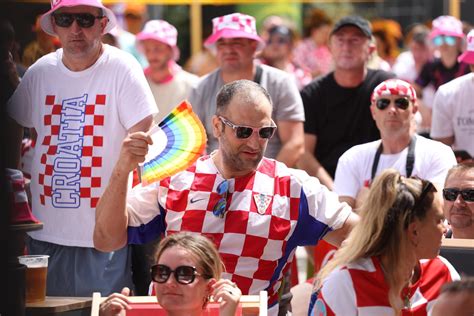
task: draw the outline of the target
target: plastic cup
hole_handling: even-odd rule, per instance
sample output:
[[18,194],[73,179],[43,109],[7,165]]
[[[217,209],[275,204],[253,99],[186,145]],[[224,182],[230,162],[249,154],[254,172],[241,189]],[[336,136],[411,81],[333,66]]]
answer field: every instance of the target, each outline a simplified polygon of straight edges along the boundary
[[44,301],[46,296],[46,287],[47,273],[48,261],[49,255],[27,255],[18,257],[20,263],[26,266],[26,302],[31,303]]

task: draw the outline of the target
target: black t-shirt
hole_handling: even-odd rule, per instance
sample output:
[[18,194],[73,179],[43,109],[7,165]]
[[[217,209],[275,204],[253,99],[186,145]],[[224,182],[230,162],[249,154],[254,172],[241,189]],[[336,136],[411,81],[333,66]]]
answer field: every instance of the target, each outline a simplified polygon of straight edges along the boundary
[[464,75],[471,72],[470,68],[468,64],[456,62],[452,68],[446,68],[440,59],[438,57],[432,61],[425,64],[422,69],[418,77],[415,82],[422,87],[426,87],[430,84],[432,84],[436,90],[442,85],[454,79]]
[[347,150],[355,145],[372,141],[380,138],[380,134],[371,115],[370,108],[370,97],[375,87],[380,83],[395,76],[387,71],[369,69],[366,78],[357,88],[345,88],[338,85],[332,73],[316,79],[304,88],[301,93],[305,111],[305,133],[317,136],[315,156],[333,178],[339,157]]

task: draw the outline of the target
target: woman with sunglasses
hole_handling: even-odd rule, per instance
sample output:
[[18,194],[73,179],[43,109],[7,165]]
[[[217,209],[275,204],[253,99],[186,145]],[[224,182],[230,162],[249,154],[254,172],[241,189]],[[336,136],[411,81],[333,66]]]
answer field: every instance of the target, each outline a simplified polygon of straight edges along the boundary
[[458,272],[443,258],[438,256],[442,237],[446,231],[441,198],[434,187],[430,182],[416,178],[405,178],[396,170],[388,169],[375,179],[368,196],[360,211],[361,221],[353,230],[346,241],[333,258],[318,274],[316,288],[317,292],[313,294],[310,310],[316,315],[350,315],[425,315],[429,314],[443,284],[459,279]]
[[[153,286],[159,303],[169,316],[176,315],[196,316],[202,315],[205,310],[210,297],[215,301],[220,303],[219,315],[224,316],[234,315],[241,296],[241,291],[234,283],[228,280],[220,279],[223,268],[223,264],[213,243],[202,235],[183,233],[177,233],[168,236],[161,241],[156,252],[156,264],[151,269],[151,277],[153,281]],[[125,288],[121,293],[115,293],[111,295],[100,305],[100,316],[120,315],[121,312],[130,308],[128,299],[129,289]]]

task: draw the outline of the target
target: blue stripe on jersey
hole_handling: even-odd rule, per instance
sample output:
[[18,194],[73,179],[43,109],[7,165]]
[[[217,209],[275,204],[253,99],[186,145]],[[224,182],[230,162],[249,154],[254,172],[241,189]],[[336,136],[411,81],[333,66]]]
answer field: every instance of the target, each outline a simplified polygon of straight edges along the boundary
[[165,232],[166,226],[164,221],[166,212],[159,204],[160,213],[155,216],[151,221],[145,224],[141,224],[139,227],[128,226],[128,244],[144,244],[158,238],[161,234]]
[[310,215],[307,198],[303,190],[301,191],[298,220],[294,232],[288,241],[282,257],[279,261],[276,269],[270,281],[270,285],[277,280],[281,271],[287,262],[288,258],[291,253],[297,246],[316,245],[320,239],[324,237],[327,232],[331,231],[331,228],[327,225],[317,220],[317,219]]

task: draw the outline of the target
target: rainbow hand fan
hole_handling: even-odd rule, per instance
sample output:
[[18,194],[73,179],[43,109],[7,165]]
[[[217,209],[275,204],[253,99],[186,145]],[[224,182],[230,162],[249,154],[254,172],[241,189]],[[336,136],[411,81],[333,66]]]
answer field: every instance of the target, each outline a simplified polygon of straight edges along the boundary
[[145,158],[145,162],[140,166],[141,178],[143,186],[175,174],[180,171],[184,170],[193,164],[204,152],[207,140],[205,131],[203,126],[196,114],[192,111],[192,107],[187,101],[183,101],[180,105],[173,109],[169,115],[151,129],[149,133],[153,141]]

